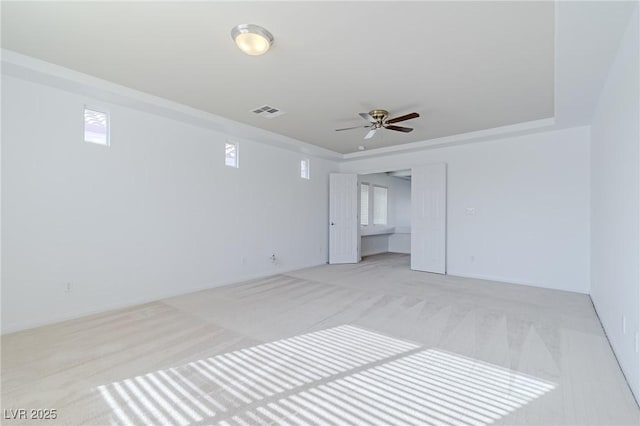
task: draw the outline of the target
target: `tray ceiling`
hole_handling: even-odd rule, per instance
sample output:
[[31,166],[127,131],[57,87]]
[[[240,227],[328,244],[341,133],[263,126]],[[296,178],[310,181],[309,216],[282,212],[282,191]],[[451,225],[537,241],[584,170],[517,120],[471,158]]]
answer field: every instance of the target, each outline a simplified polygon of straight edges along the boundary
[[[2,7],[2,47],[231,119],[342,153],[355,152],[359,144],[374,149],[553,117],[554,113],[554,2],[69,2],[3,2]],[[422,117],[402,124],[416,129],[410,134],[382,130],[371,140],[364,141],[365,129],[337,133],[333,129],[366,124],[357,114],[376,108],[388,109],[392,116],[418,111]],[[255,58],[241,53],[230,38],[230,28],[241,23],[254,23],[265,27],[274,34],[275,43],[269,53]],[[250,111],[268,104],[287,113],[268,120]]]

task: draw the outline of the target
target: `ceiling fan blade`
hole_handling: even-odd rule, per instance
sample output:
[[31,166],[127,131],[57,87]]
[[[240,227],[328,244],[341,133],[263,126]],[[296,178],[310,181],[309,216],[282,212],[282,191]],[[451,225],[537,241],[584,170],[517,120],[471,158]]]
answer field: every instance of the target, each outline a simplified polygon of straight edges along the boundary
[[404,127],[400,126],[390,125],[385,125],[384,127],[387,129],[403,132],[407,133],[413,131],[413,128]]
[[372,126],[353,126],[355,127],[343,128],[339,129],[335,129],[335,131],[340,131],[356,129],[363,128],[368,128]]
[[375,129],[371,129],[364,138],[364,139],[368,139],[372,138],[375,134],[377,129],[373,128]]
[[385,122],[388,124],[395,123],[416,118],[420,116],[418,113],[414,112],[402,116],[390,119]]
[[370,122],[375,124],[377,121],[367,113],[359,113],[360,116],[364,119]]

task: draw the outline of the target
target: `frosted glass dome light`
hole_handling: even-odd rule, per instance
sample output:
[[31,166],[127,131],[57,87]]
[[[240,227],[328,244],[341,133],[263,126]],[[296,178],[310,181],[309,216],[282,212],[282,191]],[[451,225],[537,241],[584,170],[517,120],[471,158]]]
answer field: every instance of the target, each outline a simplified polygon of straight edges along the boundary
[[265,29],[257,25],[251,24],[241,24],[231,29],[231,35],[237,46],[245,53],[252,56],[261,55],[268,51],[274,39],[271,33]]

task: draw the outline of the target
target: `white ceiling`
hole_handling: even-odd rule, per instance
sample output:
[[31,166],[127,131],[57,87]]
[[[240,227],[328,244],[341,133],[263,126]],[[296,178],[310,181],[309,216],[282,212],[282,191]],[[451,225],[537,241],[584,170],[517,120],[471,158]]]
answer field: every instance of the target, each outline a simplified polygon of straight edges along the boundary
[[[342,153],[355,152],[359,144],[371,149],[425,140],[546,118],[554,117],[554,2],[117,2],[2,2],[2,47],[101,78],[212,113]],[[413,133],[380,132],[371,140],[363,141],[364,129],[335,133],[335,128],[366,124],[356,113],[383,107],[396,116],[417,110],[423,117],[403,124],[416,129]],[[262,57],[250,57],[240,52],[231,41],[230,29],[238,23],[256,23],[269,29],[276,37],[272,50]],[[254,115],[249,110],[267,103],[288,112],[269,121]]]
[[556,19],[557,25],[556,40],[555,115],[557,124],[564,127],[591,124],[600,93],[610,67],[619,47],[620,41],[628,25],[634,9],[640,3],[636,1],[559,1],[556,8]]

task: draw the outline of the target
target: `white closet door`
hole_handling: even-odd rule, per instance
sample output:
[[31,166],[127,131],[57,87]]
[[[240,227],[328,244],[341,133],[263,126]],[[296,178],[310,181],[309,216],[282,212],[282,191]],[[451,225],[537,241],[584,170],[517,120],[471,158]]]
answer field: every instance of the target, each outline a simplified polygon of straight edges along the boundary
[[411,189],[411,204],[412,208],[411,227],[411,269],[421,271],[445,274],[446,270],[446,163],[419,166],[412,168]]
[[357,263],[359,259],[358,252],[358,187],[356,174],[344,174],[332,173],[330,176],[330,213],[329,217],[330,221],[329,228],[330,239],[329,244],[329,263],[333,264],[342,263]]

